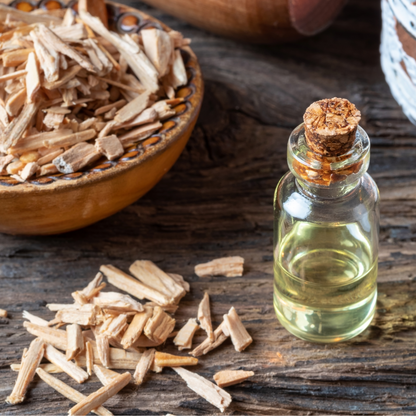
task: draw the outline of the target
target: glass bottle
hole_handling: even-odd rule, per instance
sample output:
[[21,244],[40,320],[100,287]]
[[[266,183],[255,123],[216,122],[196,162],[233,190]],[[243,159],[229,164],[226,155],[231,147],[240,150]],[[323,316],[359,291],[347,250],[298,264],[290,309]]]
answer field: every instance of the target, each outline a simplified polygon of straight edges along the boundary
[[344,154],[334,157],[323,156],[312,151],[305,137],[305,127],[303,122],[291,134],[288,142],[287,157],[290,170],[278,183],[274,198],[274,305],[277,316],[281,323],[288,331],[302,339],[315,342],[337,342],[349,339],[361,333],[370,323],[374,315],[377,296],[377,273],[379,218],[379,193],[376,184],[367,172],[370,156],[370,141],[365,131],[358,125],[351,149]]

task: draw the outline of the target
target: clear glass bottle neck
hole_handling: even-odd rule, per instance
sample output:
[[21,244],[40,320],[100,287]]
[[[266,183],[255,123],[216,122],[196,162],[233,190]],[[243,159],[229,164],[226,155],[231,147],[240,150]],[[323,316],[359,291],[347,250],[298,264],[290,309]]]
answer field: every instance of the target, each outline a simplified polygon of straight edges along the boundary
[[287,159],[290,170],[295,177],[298,188],[304,195],[317,199],[331,199],[343,197],[353,192],[360,185],[360,178],[364,175],[368,168],[370,155],[370,143],[367,133],[360,127],[358,127],[354,144],[348,153],[340,156],[332,157],[324,157],[313,152],[308,146],[305,139],[303,123],[294,129],[289,138],[288,145]]

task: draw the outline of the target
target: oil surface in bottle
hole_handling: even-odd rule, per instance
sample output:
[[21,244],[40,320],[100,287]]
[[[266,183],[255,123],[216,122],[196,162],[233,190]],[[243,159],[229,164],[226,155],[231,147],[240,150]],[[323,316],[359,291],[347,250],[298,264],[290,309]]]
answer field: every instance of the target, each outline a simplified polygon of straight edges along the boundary
[[377,292],[376,280],[377,276],[377,256],[372,253],[371,244],[361,226],[357,223],[344,224],[336,223],[320,224],[300,221],[295,223],[291,230],[275,248],[274,257],[274,305],[277,316],[284,327],[297,336],[308,341],[321,342],[336,342],[352,338],[364,330],[372,320],[376,306]]

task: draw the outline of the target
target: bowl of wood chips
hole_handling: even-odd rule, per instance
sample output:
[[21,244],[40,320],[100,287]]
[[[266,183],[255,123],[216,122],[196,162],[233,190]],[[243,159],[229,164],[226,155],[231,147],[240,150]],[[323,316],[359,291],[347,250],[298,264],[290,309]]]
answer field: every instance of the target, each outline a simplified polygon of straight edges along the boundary
[[40,2],[37,9],[32,3],[20,0],[5,6],[0,4],[0,39],[2,63],[0,73],[0,232],[12,234],[41,235],[62,233],[81,228],[112,215],[138,199],[153,187],[173,165],[186,145],[198,117],[203,95],[203,83],[197,59],[189,46],[190,40],[145,13],[122,4],[85,0],[63,4],[56,1]]

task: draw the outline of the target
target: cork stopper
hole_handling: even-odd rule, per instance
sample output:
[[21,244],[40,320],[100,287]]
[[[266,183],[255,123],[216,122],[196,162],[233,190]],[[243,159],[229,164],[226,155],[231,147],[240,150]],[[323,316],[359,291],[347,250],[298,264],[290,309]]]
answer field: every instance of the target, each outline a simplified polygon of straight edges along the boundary
[[330,99],[325,99],[312,103],[306,110],[304,116],[304,123],[306,142],[312,151],[320,155],[328,157],[341,156],[348,152],[353,146],[358,125],[361,118],[361,114],[354,104],[345,99],[335,97]]

